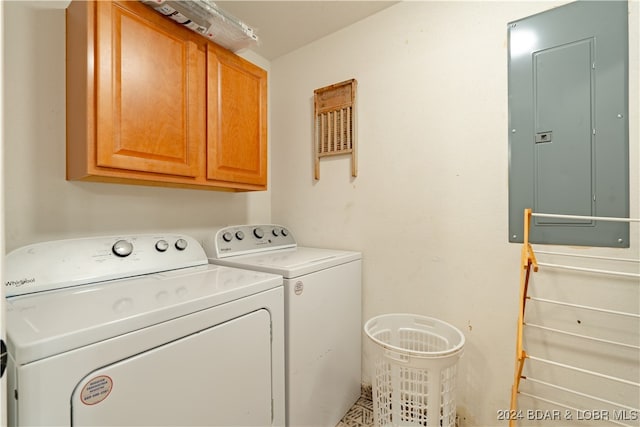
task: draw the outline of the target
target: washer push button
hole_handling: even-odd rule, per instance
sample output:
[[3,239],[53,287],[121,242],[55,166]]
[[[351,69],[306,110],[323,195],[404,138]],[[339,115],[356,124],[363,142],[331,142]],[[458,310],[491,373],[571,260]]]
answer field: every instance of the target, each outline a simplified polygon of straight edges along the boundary
[[126,257],[130,255],[132,253],[133,249],[133,244],[126,240],[118,240],[112,247],[112,252],[116,255],[120,257]]

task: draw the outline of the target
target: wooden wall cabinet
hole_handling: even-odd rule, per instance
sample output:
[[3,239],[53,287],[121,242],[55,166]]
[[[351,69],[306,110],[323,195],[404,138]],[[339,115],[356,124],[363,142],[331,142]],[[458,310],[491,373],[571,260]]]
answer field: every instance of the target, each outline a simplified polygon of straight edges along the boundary
[[67,179],[244,191],[266,189],[267,174],[266,71],[171,21],[136,1],[97,2],[73,1],[67,10]]

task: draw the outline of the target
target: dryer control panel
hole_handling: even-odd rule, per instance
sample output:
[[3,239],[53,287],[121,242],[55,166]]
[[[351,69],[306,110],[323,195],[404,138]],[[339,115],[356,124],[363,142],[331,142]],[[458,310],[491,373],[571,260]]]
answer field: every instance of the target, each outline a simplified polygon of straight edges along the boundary
[[208,260],[199,242],[190,236],[175,234],[155,234],[153,235],[127,235],[104,237],[94,237],[52,241],[33,244],[15,250],[8,254],[6,259],[5,292],[8,297],[135,276],[207,264]]
[[295,239],[288,229],[282,226],[273,224],[255,224],[253,225],[241,225],[229,226],[213,230],[211,234],[207,236],[205,240],[202,244],[209,258],[221,258],[265,251],[290,248],[296,247]]

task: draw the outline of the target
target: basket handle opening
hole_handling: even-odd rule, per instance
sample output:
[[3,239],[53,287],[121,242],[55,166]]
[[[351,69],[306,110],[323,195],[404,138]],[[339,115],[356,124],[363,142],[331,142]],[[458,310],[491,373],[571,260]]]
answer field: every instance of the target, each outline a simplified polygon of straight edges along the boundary
[[429,319],[419,318],[415,318],[414,320],[414,324],[424,326],[426,326],[433,329],[435,326],[435,322]]
[[409,357],[406,355],[388,350],[386,348],[384,354],[386,358],[402,363],[409,363]]

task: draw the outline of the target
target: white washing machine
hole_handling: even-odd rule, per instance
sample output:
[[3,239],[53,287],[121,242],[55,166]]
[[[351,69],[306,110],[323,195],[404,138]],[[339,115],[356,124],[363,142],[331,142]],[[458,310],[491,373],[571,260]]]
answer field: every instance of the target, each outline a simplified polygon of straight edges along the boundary
[[284,396],[284,305],[282,276],[210,265],[200,243],[188,236],[159,234],[77,239],[34,244],[12,252],[6,257],[7,330],[9,355],[8,382],[10,425],[25,426],[151,426],[283,426],[285,421]]
[[288,426],[334,427],[359,397],[361,392],[361,253],[348,251],[299,247],[291,233],[285,227],[274,225],[239,225],[213,230],[204,240],[203,245],[211,263],[277,274],[284,276],[285,306],[286,422]]

